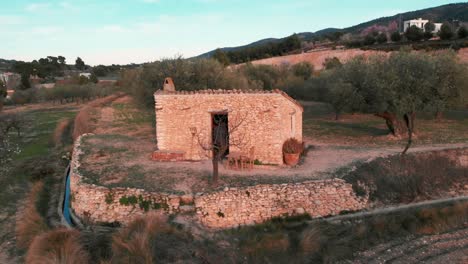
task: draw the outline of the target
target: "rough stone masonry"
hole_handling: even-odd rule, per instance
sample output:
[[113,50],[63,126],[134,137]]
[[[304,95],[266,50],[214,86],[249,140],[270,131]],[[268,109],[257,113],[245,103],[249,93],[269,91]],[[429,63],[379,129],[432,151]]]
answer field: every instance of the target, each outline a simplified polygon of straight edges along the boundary
[[225,191],[208,194],[203,194],[195,197],[195,203],[198,219],[206,226],[214,228],[227,228],[236,227],[240,225],[249,225],[261,223],[274,217],[298,215],[307,213],[312,217],[318,217],[336,215],[343,211],[355,211],[363,209],[367,206],[368,197],[359,197],[355,195],[351,185],[340,179],[312,181],[299,183],[258,185],[244,188],[226,188]]
[[174,91],[170,89],[157,91],[154,95],[155,99],[156,123],[156,135],[158,151],[152,157],[157,160],[197,160],[208,159],[211,154],[200,147],[200,141],[208,143],[211,139],[213,114],[222,113],[228,115],[228,128],[239,127],[229,136],[230,146],[230,151],[237,151],[245,153],[253,146],[255,150],[255,158],[265,164],[283,164],[282,146],[285,140],[292,137],[302,141],[302,118],[303,108],[299,103],[280,90],[267,91],[251,90],[244,91],[238,90],[208,90],[188,92],[184,91]]

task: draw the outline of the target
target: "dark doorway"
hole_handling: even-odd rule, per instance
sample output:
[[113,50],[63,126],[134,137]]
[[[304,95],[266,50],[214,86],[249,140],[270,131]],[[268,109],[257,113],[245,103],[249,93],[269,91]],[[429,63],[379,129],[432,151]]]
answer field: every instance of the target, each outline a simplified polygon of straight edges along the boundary
[[214,147],[213,149],[214,155],[217,155],[220,150],[222,152],[220,156],[222,158],[229,154],[229,142],[228,119],[228,113],[217,113],[212,115],[212,142]]

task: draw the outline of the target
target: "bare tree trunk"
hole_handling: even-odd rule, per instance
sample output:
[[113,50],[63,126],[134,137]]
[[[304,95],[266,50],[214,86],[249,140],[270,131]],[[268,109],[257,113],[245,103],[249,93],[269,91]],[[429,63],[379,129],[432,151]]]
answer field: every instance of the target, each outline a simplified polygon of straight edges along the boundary
[[437,111],[435,116],[437,120],[441,120],[443,117],[443,115],[441,111]]
[[0,99],[0,113],[2,111],[4,104],[3,99]]
[[218,184],[219,176],[219,165],[218,163],[219,159],[219,155],[217,153],[213,153],[212,162],[213,170],[212,181],[212,185],[215,186]]
[[411,113],[406,113],[404,116],[405,123],[407,127],[408,133],[408,141],[406,146],[402,153],[402,155],[405,155],[412,143],[412,137],[414,126],[415,113],[413,112],[409,112]]
[[396,136],[400,136],[403,134],[403,130],[401,122],[399,122],[395,114],[394,114],[386,111],[382,113],[376,113],[375,116],[385,119],[387,127],[392,134],[392,135]]
[[338,121],[339,119],[339,113],[337,112],[335,112],[335,121]]

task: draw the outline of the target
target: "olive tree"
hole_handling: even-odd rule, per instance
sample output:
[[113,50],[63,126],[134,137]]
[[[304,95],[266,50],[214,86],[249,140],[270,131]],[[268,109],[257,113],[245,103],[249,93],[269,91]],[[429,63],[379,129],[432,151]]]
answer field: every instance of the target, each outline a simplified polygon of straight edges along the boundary
[[330,74],[323,74],[320,78],[328,79],[321,84],[326,87],[324,94],[328,94],[323,100],[330,103],[335,110],[337,116],[341,111],[357,111],[374,114],[384,119],[391,133],[396,136],[402,136],[406,131],[408,135],[408,142],[403,152],[404,154],[411,145],[415,126],[415,120],[417,112],[430,110],[440,112],[447,108],[462,105],[468,92],[466,79],[468,75],[466,66],[458,62],[456,56],[453,52],[441,52],[431,55],[406,51],[399,51],[391,54],[388,58],[384,56],[373,56],[369,58],[357,57],[344,64],[342,67],[334,69]]
[[177,90],[190,91],[205,89],[246,89],[254,87],[249,82],[246,77],[240,74],[240,70],[224,68],[224,65],[213,59],[196,59],[190,60],[179,57],[173,58],[166,58],[152,63],[144,64],[141,68],[126,70],[121,73],[123,88],[128,90],[139,102],[145,106],[150,108],[154,106],[154,100],[153,95],[155,91],[162,88],[162,85],[166,77],[171,77],[174,81]]
[[442,40],[447,40],[451,39],[454,35],[454,33],[452,27],[449,23],[443,23],[440,30],[438,34]]

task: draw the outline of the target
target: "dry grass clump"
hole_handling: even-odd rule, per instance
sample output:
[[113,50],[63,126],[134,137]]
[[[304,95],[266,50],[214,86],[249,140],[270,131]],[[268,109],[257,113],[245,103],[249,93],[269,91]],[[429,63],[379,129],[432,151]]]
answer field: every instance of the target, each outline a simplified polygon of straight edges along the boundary
[[318,253],[321,247],[320,237],[321,239],[321,234],[320,229],[316,227],[312,227],[303,231],[300,237],[300,241],[299,243],[301,252],[308,255]]
[[64,263],[69,264],[84,264],[89,263],[89,256],[86,250],[84,249],[79,240],[80,235],[79,231],[70,229],[61,228],[53,230],[36,237],[31,244],[27,253],[25,263],[30,264],[60,264]]
[[165,219],[158,215],[154,214],[149,214],[145,217],[137,218],[113,237],[112,249],[113,253],[112,263],[153,263],[153,253],[154,249],[153,241],[158,234],[166,232],[171,229],[168,225]]
[[26,200],[25,208],[18,218],[16,222],[15,233],[16,231],[17,245],[18,247],[24,249],[28,248],[32,240],[38,235],[48,230],[47,225],[42,217],[37,210],[36,203],[42,190],[43,190],[44,185],[42,181],[37,181],[33,186]]
[[74,122],[73,139],[74,140],[76,140],[80,135],[93,132],[95,128],[95,124],[96,120],[94,117],[96,113],[96,109],[92,107],[88,106],[82,109],[77,115]]
[[118,233],[114,234],[112,241],[112,256],[109,263],[129,264],[132,263],[143,263],[147,264],[152,263],[232,263],[224,250],[222,253],[217,246],[211,241],[197,241],[189,232],[176,228],[167,222],[167,218],[156,213],[148,213],[147,215],[137,218],[126,227],[122,228]]
[[62,146],[67,140],[66,141],[67,131],[69,130],[72,123],[72,119],[62,119],[57,125],[54,131],[53,136],[53,142],[55,146]]
[[283,253],[287,251],[290,246],[290,242],[288,237],[286,233],[275,233],[271,234],[265,234],[261,236],[255,237],[251,240],[242,245],[241,251],[246,254],[250,257],[254,257],[257,255],[261,255],[265,253],[269,253],[273,252],[278,253]]

